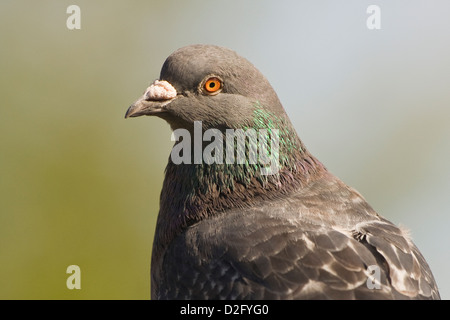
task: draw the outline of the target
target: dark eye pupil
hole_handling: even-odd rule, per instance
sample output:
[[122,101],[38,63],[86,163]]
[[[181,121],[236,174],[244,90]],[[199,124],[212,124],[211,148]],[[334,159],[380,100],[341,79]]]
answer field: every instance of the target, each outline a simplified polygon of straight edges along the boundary
[[214,88],[216,84],[213,82],[212,81],[209,85],[210,88]]

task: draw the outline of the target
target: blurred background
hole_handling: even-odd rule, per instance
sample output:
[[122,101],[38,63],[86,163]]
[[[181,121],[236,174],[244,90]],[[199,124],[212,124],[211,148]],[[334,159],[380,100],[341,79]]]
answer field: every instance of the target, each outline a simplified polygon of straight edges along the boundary
[[[410,229],[413,239],[430,264],[444,299],[450,298],[450,104],[450,1],[445,1],[372,1],[132,1],[15,1],[1,0],[0,9],[0,299],[148,299],[150,295],[150,256],[164,170],[171,146],[169,125],[157,118],[124,119],[125,111],[159,75],[160,68],[166,57],[177,48],[194,43],[208,43],[229,47],[253,62],[271,82],[302,139],[313,154],[346,183],[360,191],[374,208],[385,217]],[[68,5],[77,4],[81,10],[81,30],[69,30],[66,25]],[[81,267],[81,290],[68,290],[66,268],[73,264]],[[365,11],[373,3],[381,8],[381,30],[368,30],[366,23],[370,15]]]

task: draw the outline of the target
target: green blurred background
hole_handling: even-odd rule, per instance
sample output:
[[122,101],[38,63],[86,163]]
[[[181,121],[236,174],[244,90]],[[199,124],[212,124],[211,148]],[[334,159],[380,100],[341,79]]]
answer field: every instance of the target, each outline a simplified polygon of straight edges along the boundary
[[[313,153],[334,173],[361,192],[377,211],[389,219],[410,229],[415,242],[429,262],[445,299],[450,298],[450,216],[450,1],[440,1],[188,1],[2,1],[0,5],[0,287],[0,299],[148,299],[150,295],[150,256],[163,172],[172,144],[168,125],[157,118],[123,119],[125,111],[159,75],[160,68],[166,57],[177,48],[194,43],[210,43],[229,47],[252,61],[272,83],[302,139]],[[367,8],[372,3],[381,7],[381,31],[366,28]],[[66,9],[71,3],[81,7],[81,30],[68,30]],[[71,263],[81,267],[81,290],[68,290],[66,269]]]

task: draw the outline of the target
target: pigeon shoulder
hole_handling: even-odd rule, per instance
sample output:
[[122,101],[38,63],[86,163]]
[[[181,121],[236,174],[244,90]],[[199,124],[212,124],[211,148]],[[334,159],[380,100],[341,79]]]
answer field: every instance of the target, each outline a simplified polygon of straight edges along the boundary
[[[193,298],[202,299],[419,299],[439,298],[439,294],[430,270],[421,254],[405,232],[377,214],[358,193],[335,178],[328,176],[291,195],[274,200],[263,202],[258,206],[243,209],[236,208],[192,225],[173,241],[165,253],[160,270],[163,281],[157,291],[158,298],[181,299]],[[372,289],[366,284],[372,272],[370,266],[378,267],[380,288]]]

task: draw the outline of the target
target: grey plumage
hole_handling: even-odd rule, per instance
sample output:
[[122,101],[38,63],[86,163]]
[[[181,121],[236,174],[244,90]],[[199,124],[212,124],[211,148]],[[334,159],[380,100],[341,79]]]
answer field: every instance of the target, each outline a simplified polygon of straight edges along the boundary
[[[358,192],[344,184],[309,153],[295,132],[276,94],[264,76],[249,62],[230,50],[215,46],[195,45],[179,49],[168,58],[162,68],[160,80],[164,81],[163,98],[155,93],[159,84],[151,86],[142,97],[128,109],[126,116],[156,115],[166,120],[174,130],[181,128],[193,133],[193,121],[203,121],[204,129],[216,128],[225,134],[227,128],[280,129],[280,171],[273,175],[262,176],[257,167],[247,164],[175,164],[169,159],[163,186],[152,257],[152,299],[439,299],[439,292],[430,269],[422,255],[404,231],[376,213]],[[379,289],[371,289],[367,284],[371,265],[379,269]],[[222,88],[213,94],[205,90],[205,80],[217,78]]]

